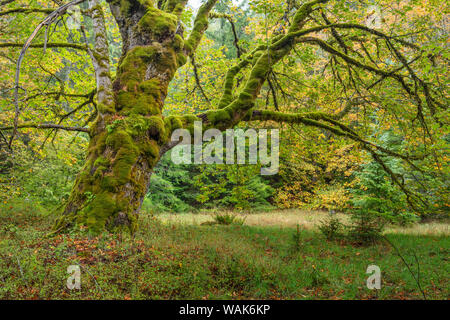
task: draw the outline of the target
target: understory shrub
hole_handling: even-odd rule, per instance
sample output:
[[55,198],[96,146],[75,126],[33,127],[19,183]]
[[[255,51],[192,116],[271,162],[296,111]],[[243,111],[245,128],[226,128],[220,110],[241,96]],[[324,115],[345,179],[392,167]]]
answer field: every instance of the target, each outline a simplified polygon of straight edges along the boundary
[[228,225],[234,224],[238,225],[242,225],[244,223],[244,219],[242,218],[241,218],[235,214],[227,212],[222,212],[220,213],[216,213],[214,216],[214,220],[217,224]]
[[335,216],[330,214],[328,218],[321,222],[319,226],[319,231],[324,235],[327,240],[335,240],[343,237],[344,227],[344,226],[339,219]]

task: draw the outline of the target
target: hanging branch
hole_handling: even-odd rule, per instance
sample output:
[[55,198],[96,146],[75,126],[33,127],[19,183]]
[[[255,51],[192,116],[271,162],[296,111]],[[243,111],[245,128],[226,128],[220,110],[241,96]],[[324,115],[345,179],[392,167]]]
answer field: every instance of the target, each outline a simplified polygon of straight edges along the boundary
[[210,18],[225,18],[230,23],[234,39],[233,43],[236,48],[237,52],[237,57],[240,58],[243,53],[243,49],[239,47],[239,39],[237,33],[235,24],[231,15],[223,13],[211,12],[209,15]]
[[201,87],[200,79],[198,73],[198,69],[196,64],[194,55],[191,55],[190,58],[191,63],[193,67],[194,75],[196,82],[198,88],[205,99],[208,103],[210,105],[211,105],[210,100],[207,96],[202,86]]

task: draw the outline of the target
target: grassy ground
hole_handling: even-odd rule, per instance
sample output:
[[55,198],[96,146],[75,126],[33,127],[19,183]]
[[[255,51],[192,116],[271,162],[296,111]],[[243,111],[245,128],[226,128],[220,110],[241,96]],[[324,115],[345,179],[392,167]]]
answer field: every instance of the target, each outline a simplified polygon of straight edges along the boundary
[[[205,221],[212,220],[211,215],[142,215],[140,230],[133,239],[106,234],[91,239],[82,232],[47,239],[43,237],[51,226],[52,218],[36,212],[33,207],[3,206],[0,210],[0,299],[245,299],[418,299],[422,298],[413,278],[392,248],[385,244],[363,247],[345,242],[327,242],[316,230],[317,224],[324,213],[295,211],[275,212],[248,216],[243,226],[199,225]],[[435,223],[403,229],[398,228],[388,231],[387,236],[402,252],[415,272],[417,267],[412,249],[420,262],[420,282],[428,299],[449,299],[449,251],[450,246],[448,225]],[[379,265],[382,273],[382,288],[378,292],[366,288],[366,268],[372,264]],[[81,265],[81,290],[69,290],[66,287],[68,265]],[[295,240],[297,222],[300,226],[299,240]]]
[[[283,227],[296,228],[298,223],[303,230],[308,230],[317,231],[319,225],[328,217],[328,213],[323,211],[308,211],[294,209],[296,210],[275,210],[268,212],[243,215],[237,215],[245,220],[245,225],[263,227]],[[407,227],[393,226],[389,226],[385,229],[387,234],[394,233],[400,234],[423,235],[437,235],[450,236],[450,224],[441,222],[426,222],[428,223],[413,224]],[[164,223],[170,224],[199,225],[205,222],[214,221],[214,213],[207,212],[203,213],[196,213],[174,214],[166,213],[158,215],[158,219]],[[349,223],[349,215],[340,213],[335,214],[343,223]]]

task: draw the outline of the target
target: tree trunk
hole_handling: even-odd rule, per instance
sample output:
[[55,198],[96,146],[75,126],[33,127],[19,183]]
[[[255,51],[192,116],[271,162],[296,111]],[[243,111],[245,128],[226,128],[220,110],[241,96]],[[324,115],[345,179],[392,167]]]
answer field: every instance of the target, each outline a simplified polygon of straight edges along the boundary
[[[162,111],[168,86],[178,67],[187,61],[182,51],[182,38],[177,16],[138,2],[130,1],[134,5],[126,8],[117,4],[110,4],[113,13],[119,25],[123,41],[123,52],[116,77],[111,88],[101,87],[101,78],[104,74],[97,75],[98,97],[98,116],[90,130],[90,141],[85,164],[77,178],[70,196],[54,228],[59,231],[78,225],[83,225],[95,233],[105,229],[114,230],[126,228],[133,232],[137,229],[137,217],[144,197],[147,192],[152,171],[160,157],[160,150],[167,142],[173,130],[182,126],[181,122],[173,117],[163,118]],[[100,101],[100,95],[112,90],[111,100]],[[99,61],[97,70],[109,62],[101,57],[94,57]],[[96,35],[96,42],[101,38],[101,34]]]

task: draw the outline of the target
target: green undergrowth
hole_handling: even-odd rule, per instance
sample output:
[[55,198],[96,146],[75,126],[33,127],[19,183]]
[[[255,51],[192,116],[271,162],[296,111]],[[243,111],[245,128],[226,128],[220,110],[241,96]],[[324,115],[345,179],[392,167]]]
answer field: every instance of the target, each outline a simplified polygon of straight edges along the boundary
[[[252,227],[244,225],[180,225],[161,223],[157,216],[145,215],[140,217],[140,228],[133,238],[105,233],[95,237],[88,237],[83,230],[50,238],[44,237],[52,225],[52,217],[35,210],[30,206],[15,206],[3,203],[0,207],[0,299],[245,299],[422,299],[421,295],[412,276],[391,247],[383,243],[367,247],[363,247],[341,241],[327,241],[318,233],[301,229],[274,227]],[[428,299],[448,299],[448,280],[449,268],[448,261],[450,242],[447,237],[388,234],[388,238],[398,247],[415,272],[417,269],[412,249],[420,262],[420,281]],[[377,292],[366,288],[366,268],[372,264],[378,265],[382,273],[382,288]],[[66,286],[69,265],[81,265],[81,290],[69,290]]]

